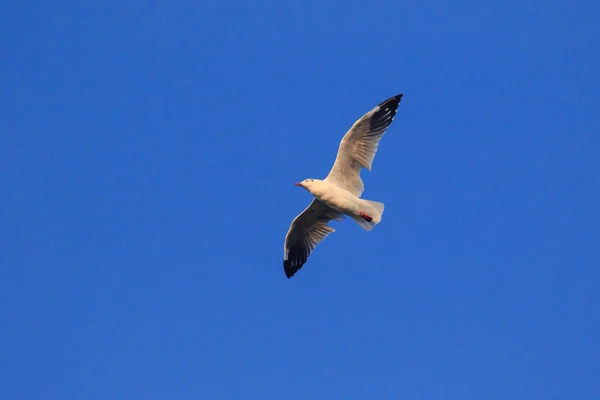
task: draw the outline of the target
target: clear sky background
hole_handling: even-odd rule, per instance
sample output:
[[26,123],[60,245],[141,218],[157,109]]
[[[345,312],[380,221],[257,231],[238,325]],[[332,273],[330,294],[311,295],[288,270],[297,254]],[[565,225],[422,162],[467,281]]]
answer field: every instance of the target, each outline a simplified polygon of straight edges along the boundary
[[[0,125],[0,396],[4,399],[525,399],[600,399],[600,1],[311,1],[149,1],[39,1],[5,3],[1,6]],[[386,202],[383,222],[369,233],[350,220],[333,224],[337,231],[318,246],[303,269],[288,281],[282,267],[283,240],[291,221],[311,200],[310,194],[292,184],[300,179],[325,177],[333,162],[341,137],[356,119],[386,98],[405,93],[396,118],[382,140],[371,174],[363,171],[365,198]]]

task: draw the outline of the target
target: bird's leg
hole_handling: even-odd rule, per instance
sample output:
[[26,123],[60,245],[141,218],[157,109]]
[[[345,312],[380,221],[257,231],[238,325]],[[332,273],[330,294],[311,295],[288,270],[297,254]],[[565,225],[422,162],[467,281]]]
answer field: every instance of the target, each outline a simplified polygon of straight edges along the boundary
[[372,217],[363,212],[360,212],[360,216],[365,220],[368,222],[370,222],[374,219]]

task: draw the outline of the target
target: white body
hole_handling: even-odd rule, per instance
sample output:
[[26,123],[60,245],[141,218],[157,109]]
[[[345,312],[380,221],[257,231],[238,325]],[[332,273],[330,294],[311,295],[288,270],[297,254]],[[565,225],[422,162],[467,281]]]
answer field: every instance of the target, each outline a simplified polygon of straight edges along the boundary
[[307,189],[311,194],[331,208],[340,213],[350,216],[359,216],[361,211],[360,205],[361,199],[350,192],[333,184],[321,180],[313,179],[302,182],[303,187]]
[[[351,192],[335,184],[325,180],[313,179],[306,179],[298,184],[306,189],[317,199],[333,210],[340,214],[349,216],[355,220],[363,229],[370,230],[381,221],[382,214],[384,209],[384,204],[382,203],[360,198]],[[370,220],[364,218],[363,214],[366,214]]]

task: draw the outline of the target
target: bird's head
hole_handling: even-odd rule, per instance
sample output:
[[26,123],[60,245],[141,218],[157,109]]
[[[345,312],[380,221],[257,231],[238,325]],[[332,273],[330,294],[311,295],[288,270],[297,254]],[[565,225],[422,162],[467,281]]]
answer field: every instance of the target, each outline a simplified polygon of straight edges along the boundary
[[296,186],[302,187],[310,191],[311,191],[311,188],[320,180],[314,179],[305,179],[305,180],[295,183]]

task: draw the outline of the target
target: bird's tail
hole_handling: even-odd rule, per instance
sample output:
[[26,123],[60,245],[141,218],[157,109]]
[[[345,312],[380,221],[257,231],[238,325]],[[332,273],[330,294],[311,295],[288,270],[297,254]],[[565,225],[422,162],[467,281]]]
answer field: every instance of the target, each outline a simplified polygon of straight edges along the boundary
[[369,231],[373,229],[375,225],[381,221],[384,208],[384,204],[380,202],[373,201],[362,199],[360,199],[360,210],[361,214],[356,216],[351,216],[364,230]]

